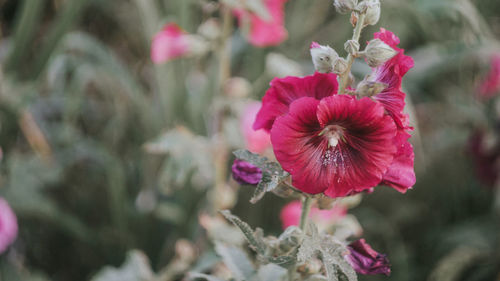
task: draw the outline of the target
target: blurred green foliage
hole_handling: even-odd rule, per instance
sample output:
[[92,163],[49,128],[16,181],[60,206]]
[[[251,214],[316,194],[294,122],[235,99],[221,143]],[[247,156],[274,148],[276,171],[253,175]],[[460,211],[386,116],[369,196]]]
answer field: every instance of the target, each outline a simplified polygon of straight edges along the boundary
[[[9,201],[19,218],[20,236],[9,254],[0,257],[0,280],[88,280],[104,265],[121,265],[129,249],[140,249],[146,253],[154,270],[159,270],[172,258],[174,243],[178,238],[188,238],[203,246],[203,232],[198,223],[198,211],[206,207],[206,198],[212,179],[206,144],[214,134],[212,121],[217,57],[209,56],[202,60],[186,59],[159,66],[152,65],[149,58],[149,43],[154,33],[167,21],[175,21],[192,33],[208,16],[199,5],[208,1],[188,0],[124,0],[108,1],[86,0],[0,0],[0,146],[4,153],[0,168],[0,195]],[[480,184],[473,173],[473,167],[465,151],[465,144],[472,129],[490,122],[487,111],[473,99],[478,80],[487,68],[489,56],[500,51],[500,2],[496,0],[384,0],[380,25],[396,33],[403,46],[416,62],[404,83],[416,132],[413,138],[417,156],[417,185],[405,196],[384,188],[366,197],[361,206],[353,210],[364,228],[364,236],[377,249],[388,254],[393,265],[392,277],[364,277],[360,280],[450,280],[485,281],[498,279],[500,256],[498,211],[493,209],[494,191]],[[313,71],[308,52],[309,42],[316,40],[340,50],[352,31],[347,17],[336,15],[329,0],[289,0],[286,6],[286,23],[290,39],[276,48],[257,49],[247,44],[238,31],[233,37],[232,69],[235,75],[247,78],[253,85],[252,98],[261,98],[271,78],[265,71],[266,54],[277,51],[300,63],[307,74]],[[271,233],[281,230],[278,215],[283,199],[267,196],[253,208],[248,201],[254,191],[243,187],[234,212],[253,225],[259,225]],[[355,63],[353,71],[360,79],[368,70]],[[362,36],[362,43],[377,29],[371,26]],[[160,148],[161,154],[150,154],[147,147]]]

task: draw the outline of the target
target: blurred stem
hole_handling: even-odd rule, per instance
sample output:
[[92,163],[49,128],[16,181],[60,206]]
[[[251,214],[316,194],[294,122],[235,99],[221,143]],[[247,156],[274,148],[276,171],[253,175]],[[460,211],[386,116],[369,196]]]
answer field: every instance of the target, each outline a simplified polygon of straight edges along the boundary
[[14,34],[14,42],[12,47],[10,48],[7,61],[5,65],[6,70],[9,71],[19,70],[18,68],[23,57],[25,57],[29,47],[31,46],[32,37],[38,29],[40,24],[40,17],[44,7],[45,1],[32,1],[24,0],[22,6],[18,15],[16,15],[16,22]]
[[308,218],[312,203],[312,198],[308,196],[304,196],[302,204],[302,208],[301,215],[300,224],[299,226],[302,231],[304,231],[307,223]]
[[[216,139],[215,160],[215,187],[213,191],[212,201],[214,212],[217,212],[221,206],[218,204],[220,196],[224,190],[227,174],[227,169],[226,165],[228,158],[228,151],[224,134],[223,135],[224,119],[224,108],[218,108],[215,117],[215,133]],[[219,68],[218,73],[219,77],[217,88],[217,95],[222,95],[224,86],[226,82],[230,77],[231,57],[231,45],[230,38],[232,31],[232,23],[233,21],[232,12],[230,8],[223,6],[222,8],[223,24],[220,53],[219,54]]]
[[[50,57],[56,48],[61,39],[79,20],[86,8],[92,1],[86,0],[74,0],[67,2],[62,12],[58,13],[56,21],[51,25],[51,29],[49,33],[45,38],[43,46],[35,61],[34,66],[31,71],[31,78],[38,78],[39,76],[45,69]],[[32,1],[27,1],[31,3]]]
[[[344,94],[349,78],[349,73],[350,75],[352,65],[354,61],[354,56],[350,53],[347,58],[347,68],[345,72],[340,76],[339,82],[340,82],[338,94]],[[365,17],[365,13],[361,13],[358,18],[357,21],[353,34],[352,40],[359,43],[359,39],[364,25]]]

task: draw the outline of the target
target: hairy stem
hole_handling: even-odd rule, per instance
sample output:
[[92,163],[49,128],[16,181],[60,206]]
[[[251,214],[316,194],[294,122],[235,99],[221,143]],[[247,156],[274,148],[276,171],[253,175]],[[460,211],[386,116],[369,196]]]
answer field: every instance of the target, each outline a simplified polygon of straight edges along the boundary
[[299,224],[300,229],[304,231],[306,226],[309,214],[311,208],[312,202],[313,201],[311,197],[306,196],[303,198],[302,207],[300,223],[300,226]]
[[[220,194],[224,192],[224,190],[227,174],[227,170],[226,163],[228,158],[228,154],[226,142],[223,132],[224,113],[222,109],[218,109],[214,121],[215,136],[217,140],[215,146],[214,166],[215,170],[215,184],[212,197],[212,207],[214,212],[216,212],[220,209],[219,202]],[[231,65],[231,47],[230,38],[232,31],[233,18],[231,10],[227,7],[222,7],[223,19],[222,35],[220,52],[219,53],[218,86],[216,90],[218,95],[222,94],[224,85],[231,75],[230,71]]]
[[[340,74],[339,83],[339,89],[338,93],[343,95],[347,86],[349,75],[350,74],[352,65],[354,61],[354,56],[350,53],[347,58],[347,68],[345,72],[341,75]],[[359,39],[363,28],[365,19],[365,15],[364,13],[360,13],[354,30],[352,40],[359,43]]]

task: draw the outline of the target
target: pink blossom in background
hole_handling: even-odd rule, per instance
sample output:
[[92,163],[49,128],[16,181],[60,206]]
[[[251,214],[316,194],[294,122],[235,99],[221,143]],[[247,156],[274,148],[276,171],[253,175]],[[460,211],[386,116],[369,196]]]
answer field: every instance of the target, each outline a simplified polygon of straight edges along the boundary
[[169,23],[164,26],[162,30],[155,35],[152,41],[151,48],[151,58],[153,62],[158,64],[166,62],[173,59],[181,57],[185,55],[189,52],[189,41],[187,37],[187,33],[180,28],[177,24],[173,23]]
[[269,19],[264,19],[253,13],[241,9],[233,10],[238,20],[240,26],[244,26],[244,24],[248,22],[250,26],[249,35],[249,42],[253,45],[259,47],[274,46],[279,44],[288,38],[288,33],[284,26],[284,6],[287,0],[263,0],[266,7],[269,13],[270,17]]
[[478,96],[482,99],[488,99],[492,97],[496,94],[500,93],[500,54],[492,56],[490,63],[490,69],[488,74],[487,74],[486,78],[481,84],[478,91]]
[[7,202],[2,198],[0,198],[0,254],[6,251],[6,250],[15,240],[17,236],[18,230],[17,219],[14,213]]
[[[329,210],[321,210],[316,207],[312,207],[309,214],[309,218],[313,221],[320,226],[330,226],[334,224],[344,217],[347,212],[347,208],[340,204],[336,204]],[[298,226],[300,222],[302,203],[298,200],[291,202],[284,206],[280,214],[280,218],[282,223],[283,229],[285,229],[293,225]]]
[[468,141],[467,150],[472,159],[477,177],[482,183],[489,186],[493,186],[497,183],[500,171],[500,144],[496,141],[492,144],[488,144],[487,139],[489,138],[487,132],[480,130],[478,130],[472,134]]
[[271,146],[270,136],[269,133],[262,129],[256,130],[253,129],[253,124],[255,121],[258,112],[261,106],[261,102],[255,101],[247,104],[244,109],[243,114],[240,121],[240,126],[243,136],[245,140],[246,148],[250,151],[256,153],[261,153]]

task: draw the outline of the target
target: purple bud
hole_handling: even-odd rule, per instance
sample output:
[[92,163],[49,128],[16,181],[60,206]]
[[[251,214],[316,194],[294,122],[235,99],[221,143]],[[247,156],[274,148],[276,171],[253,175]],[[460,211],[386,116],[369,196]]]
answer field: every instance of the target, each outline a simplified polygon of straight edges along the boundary
[[243,184],[248,184],[255,185],[259,183],[262,177],[262,173],[261,169],[254,165],[248,162],[239,159],[235,159],[235,160],[232,166],[232,171],[233,177],[238,183]]
[[365,239],[360,239],[350,244],[348,248],[350,252],[345,258],[358,273],[371,275],[376,274],[381,274],[390,275],[391,271],[389,262],[386,256],[377,252],[371,248],[371,246],[366,243]]

